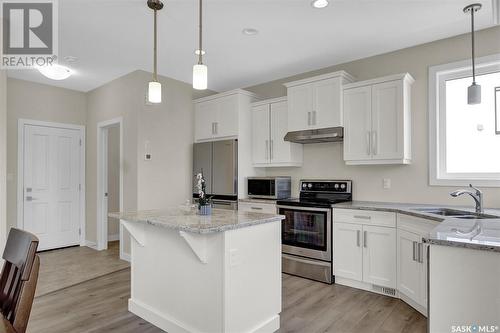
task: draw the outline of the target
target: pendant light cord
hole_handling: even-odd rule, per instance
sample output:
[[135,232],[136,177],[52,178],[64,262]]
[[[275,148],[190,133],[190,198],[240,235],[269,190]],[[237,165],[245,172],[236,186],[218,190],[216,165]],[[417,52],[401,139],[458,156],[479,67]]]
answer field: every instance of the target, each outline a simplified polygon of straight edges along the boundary
[[202,41],[202,0],[199,0],[199,48],[198,53],[199,51],[198,58],[198,64],[202,64]]
[[471,8],[471,29],[472,53],[472,62],[473,80],[473,84],[477,84],[476,83],[475,77],[476,79],[475,70],[475,35],[474,28],[475,30],[474,23],[474,16],[475,8]]
[[155,8],[154,13],[154,78],[153,76],[154,81],[158,82],[157,75],[157,11]]

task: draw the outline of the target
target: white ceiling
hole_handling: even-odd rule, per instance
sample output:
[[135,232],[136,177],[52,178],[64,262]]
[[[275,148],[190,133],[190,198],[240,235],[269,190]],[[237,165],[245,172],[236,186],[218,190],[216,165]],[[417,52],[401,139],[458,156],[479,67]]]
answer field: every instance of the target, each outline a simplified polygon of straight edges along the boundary
[[[252,85],[344,62],[411,46],[468,32],[470,28],[470,16],[463,15],[462,8],[474,0],[331,0],[327,8],[320,10],[312,8],[309,0],[204,0],[204,48],[207,52],[204,60],[209,69],[209,89],[219,91]],[[35,70],[11,70],[8,76],[83,91],[89,91],[113,79],[138,69],[152,71],[152,12],[146,5],[146,0],[59,0],[59,59],[69,55],[78,57],[78,62],[69,65],[77,73],[65,81],[53,81],[46,79]],[[197,43],[197,0],[165,0],[165,8],[159,12],[159,74],[190,83],[192,66],[197,61],[194,53]],[[494,13],[499,11],[498,0],[480,0],[484,7],[477,15],[477,28],[482,29],[494,25]],[[260,33],[255,36],[245,36],[240,31],[247,27],[258,29]]]

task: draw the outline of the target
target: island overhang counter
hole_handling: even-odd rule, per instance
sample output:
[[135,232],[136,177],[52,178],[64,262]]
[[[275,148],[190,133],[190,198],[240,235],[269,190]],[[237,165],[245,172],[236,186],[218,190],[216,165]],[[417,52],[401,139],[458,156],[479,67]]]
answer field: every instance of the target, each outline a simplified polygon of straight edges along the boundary
[[279,329],[279,315],[281,311],[281,221],[285,216],[268,214],[214,209],[212,216],[203,216],[178,208],[159,211],[146,211],[110,214],[110,217],[118,218],[131,235],[131,296],[128,303],[129,311],[170,333],[181,332],[227,333],[262,332],[273,332]]

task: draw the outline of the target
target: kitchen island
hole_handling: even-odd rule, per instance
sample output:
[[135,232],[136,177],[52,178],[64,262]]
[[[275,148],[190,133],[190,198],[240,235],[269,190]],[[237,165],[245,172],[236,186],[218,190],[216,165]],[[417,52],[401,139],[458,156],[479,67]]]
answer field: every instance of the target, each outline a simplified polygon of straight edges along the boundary
[[111,217],[118,218],[131,235],[131,296],[129,300],[129,311],[170,333],[181,332],[273,332],[279,329],[279,315],[281,311],[281,221],[284,217],[279,215],[214,209],[212,216],[201,216],[191,211],[178,208],[163,210],[110,214]]

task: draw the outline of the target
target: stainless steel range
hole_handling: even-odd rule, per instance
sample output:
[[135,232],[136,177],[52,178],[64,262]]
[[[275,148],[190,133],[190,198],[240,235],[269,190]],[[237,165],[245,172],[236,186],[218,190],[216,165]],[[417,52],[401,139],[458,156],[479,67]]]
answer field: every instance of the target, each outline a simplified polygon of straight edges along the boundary
[[277,200],[278,213],[285,216],[282,225],[282,264],[283,272],[325,282],[330,284],[334,282],[333,276],[332,239],[333,221],[331,204],[352,200],[352,181],[348,180],[300,180],[300,198],[294,199]]

